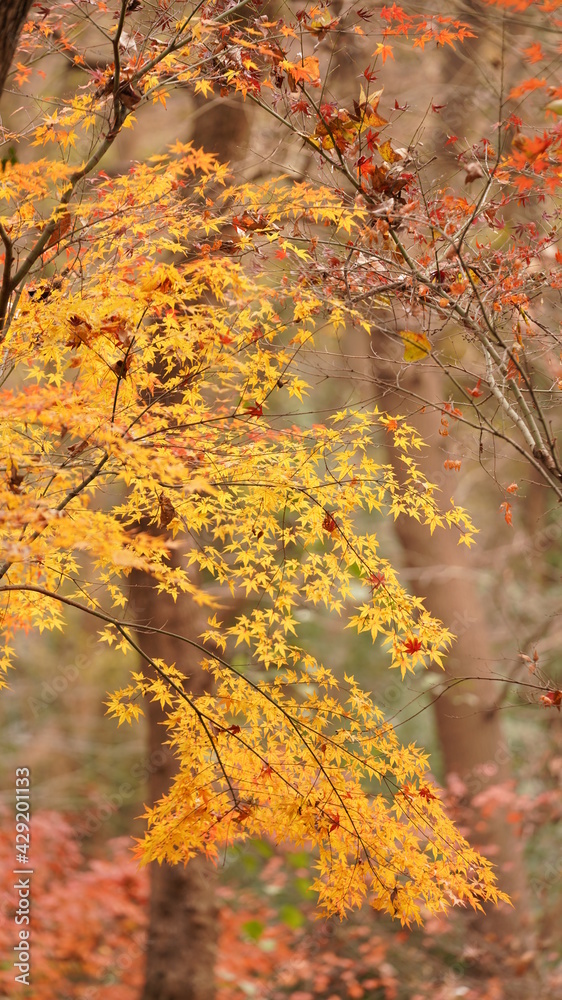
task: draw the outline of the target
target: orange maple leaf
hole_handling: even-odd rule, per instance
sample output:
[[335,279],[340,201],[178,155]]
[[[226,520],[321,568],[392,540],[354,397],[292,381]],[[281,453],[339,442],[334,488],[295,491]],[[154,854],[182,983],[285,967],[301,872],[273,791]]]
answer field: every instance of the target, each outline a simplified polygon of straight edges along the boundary
[[509,502],[505,501],[500,506],[500,511],[503,511],[505,520],[508,525],[512,526],[512,506]]
[[540,42],[534,42],[522,51],[526,61],[532,64],[542,61],[545,57]]

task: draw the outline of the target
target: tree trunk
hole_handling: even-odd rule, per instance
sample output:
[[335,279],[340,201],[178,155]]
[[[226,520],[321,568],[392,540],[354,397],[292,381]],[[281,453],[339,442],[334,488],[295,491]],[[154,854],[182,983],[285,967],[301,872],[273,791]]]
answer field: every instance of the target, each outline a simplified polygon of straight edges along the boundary
[[[447,680],[476,676],[483,679],[470,680],[437,694],[434,707],[444,775],[458,799],[469,841],[496,864],[499,886],[512,898],[513,906],[490,907],[485,916],[477,913],[467,915],[481,971],[510,977],[511,958],[518,947],[530,948],[529,910],[521,846],[507,815],[509,808],[489,789],[512,783],[510,752],[503,732],[497,702],[501,687],[493,679],[495,660],[485,612],[475,584],[472,554],[459,541],[453,529],[444,529],[431,536],[429,529],[409,518],[398,517],[395,528],[403,551],[403,562],[410,571],[413,591],[424,598],[427,609],[458,636],[445,660],[445,672],[436,671],[436,676]],[[420,367],[410,366],[397,389],[395,369],[390,377],[382,405],[390,412],[400,412],[418,431],[429,446],[419,461],[430,482],[443,484],[443,461],[448,457],[439,433],[441,413],[433,407],[407,401],[409,391],[418,399],[438,402],[444,398],[441,373],[420,362]],[[522,979],[510,984],[510,998],[527,997],[528,984]],[[395,462],[395,473],[402,475],[401,463]]]
[[3,0],[0,4],[0,97],[2,94],[15,52],[20,33],[33,0]]
[[[218,912],[214,888],[214,866],[203,857],[193,858],[185,867],[164,863],[150,865],[150,898],[146,980],[142,1000],[212,1000],[215,994],[214,969],[217,944]],[[137,622],[166,629],[196,639],[207,625],[204,613],[186,595],[180,595],[175,603],[167,594],[155,594],[150,577],[138,572],[132,578],[131,596]],[[246,113],[240,101],[218,101],[202,107],[193,138],[196,145],[216,154],[224,162],[241,159],[250,136]],[[138,637],[139,645],[149,657],[162,659],[184,670],[187,678],[186,690],[197,696],[210,688],[210,676],[200,669],[197,652],[186,644],[167,636],[141,632]],[[157,703],[147,705],[151,759],[156,766],[149,779],[148,797],[151,804],[159,800],[168,790],[177,768],[177,759],[163,743],[165,731],[162,725],[165,716]],[[173,549],[172,562],[181,558],[181,550]]]
[[[203,858],[194,858],[184,867],[166,863],[150,865],[150,897],[146,979],[142,1000],[211,1000],[214,995],[214,969],[216,949],[217,909],[214,893],[214,868]],[[205,626],[204,614],[185,596],[179,596],[175,603],[167,594],[155,595],[150,579],[140,572],[132,576],[131,594],[136,622],[182,634],[197,636]],[[186,688],[195,696],[210,688],[210,676],[199,668],[197,651],[187,644],[158,633],[139,632],[139,645],[148,656],[176,664],[187,676]],[[150,772],[148,794],[150,803],[155,803],[166,794],[177,768],[176,757],[165,744],[164,713],[156,701],[146,705],[149,727]],[[174,549],[173,563],[181,558]]]
[[[516,951],[527,952],[532,946],[528,892],[520,842],[508,817],[509,807],[493,794],[493,786],[512,785],[511,754],[504,735],[499,709],[500,684],[493,680],[495,657],[485,609],[476,584],[473,556],[449,528],[431,536],[429,530],[411,519],[399,517],[395,525],[405,564],[412,576],[412,589],[425,599],[426,608],[458,636],[446,659],[445,680],[477,675],[481,680],[469,680],[440,694],[434,705],[444,776],[458,796],[460,821],[466,824],[468,839],[496,864],[499,886],[511,896],[513,907],[490,908],[484,917],[477,913],[466,916],[478,967],[483,974],[501,975],[511,999],[531,996],[533,978],[512,976]],[[478,131],[482,109],[490,99],[489,73],[498,75],[503,60],[511,50],[501,31],[511,29],[509,18],[498,27],[490,22],[488,9],[475,0],[469,0],[470,13],[478,21],[478,37],[442,54],[434,75],[441,84],[440,100],[446,105],[440,116],[442,129],[472,139],[483,134]],[[451,473],[445,473],[443,463],[447,456],[446,439],[440,435],[441,407],[449,392],[440,371],[424,361],[404,368],[376,360],[375,375],[386,383],[386,391],[380,405],[391,412],[405,414],[429,446],[420,457],[420,464],[428,479],[441,486],[446,503]],[[443,183],[448,161],[437,145],[434,169],[437,183]],[[393,356],[392,341],[384,337],[380,356]]]

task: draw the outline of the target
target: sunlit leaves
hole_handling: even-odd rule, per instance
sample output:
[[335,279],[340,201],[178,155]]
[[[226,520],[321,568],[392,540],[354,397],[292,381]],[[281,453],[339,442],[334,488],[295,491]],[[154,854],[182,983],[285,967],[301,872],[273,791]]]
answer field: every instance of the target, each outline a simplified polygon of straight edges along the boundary
[[[181,774],[170,801],[151,815],[144,857],[182,857],[266,830],[301,841],[315,837],[320,847],[317,889],[325,908],[342,913],[369,892],[374,904],[408,921],[419,918],[419,900],[437,909],[445,904],[440,879],[428,880],[426,841],[436,835],[457,845],[442,863],[456,870],[460,842],[443,817],[421,800],[408,825],[392,819],[392,794],[426,770],[424,755],[401,747],[378,711],[348,677],[351,705],[329,671],[300,646],[297,610],[319,605],[348,618],[349,625],[385,641],[391,665],[404,671],[440,661],[452,638],[400,585],[389,564],[379,556],[377,538],[362,528],[362,515],[375,511],[422,520],[429,529],[455,523],[469,542],[473,531],[462,509],[440,512],[432,489],[410,455],[421,441],[402,419],[392,425],[394,445],[401,454],[407,476],[401,486],[389,466],[376,461],[376,438],[390,423],[379,411],[349,408],[309,428],[283,416],[282,398],[301,399],[308,386],[299,371],[299,345],[315,335],[325,309],[315,289],[302,284],[288,296],[282,281],[264,280],[272,234],[297,259],[310,257],[307,245],[286,237],[298,221],[300,236],[321,223],[329,235],[332,258],[346,255],[345,237],[361,229],[365,215],[361,207],[346,209],[330,190],[272,181],[257,187],[226,188],[215,204],[206,192],[225,180],[224,168],[190,146],[176,146],[177,157],[157,157],[112,181],[100,174],[81,201],[80,216],[51,235],[81,267],[45,280],[39,258],[22,293],[6,339],[15,372],[0,393],[3,450],[10,456],[2,490],[6,637],[25,622],[42,629],[62,626],[60,605],[46,594],[68,594],[87,608],[98,609],[102,592],[107,623],[100,639],[125,650],[131,635],[119,621],[127,606],[126,580],[134,568],[150,573],[157,587],[173,595],[184,591],[211,608],[216,601],[194,582],[193,566],[249,601],[247,610],[222,631],[214,618],[203,642],[244,651],[253,670],[268,672],[253,685],[224,661],[207,660],[217,682],[217,694],[187,702],[181,694],[181,674],[154,660],[155,679],[138,674],[110,698],[109,709],[121,725],[135,720],[142,711],[140,696],[154,699],[171,711],[170,727],[181,757]],[[259,251],[253,275],[222,247],[221,228],[230,221],[238,230],[244,252]],[[22,171],[7,193],[12,202],[33,205],[39,174]],[[191,548],[179,568],[168,564],[170,535],[179,532],[205,541]],[[357,316],[342,303],[327,311],[334,330]],[[361,789],[364,777],[375,776],[385,785],[374,800]],[[21,258],[37,237],[18,221]],[[391,899],[397,869],[404,879],[403,903]],[[45,163],[40,180],[45,194],[56,178]],[[359,607],[352,585],[359,573],[366,585]],[[362,860],[344,893],[345,873],[354,870],[353,856]],[[111,486],[113,504],[93,504]],[[162,261],[161,250],[174,252],[174,264]],[[139,529],[139,522],[159,528],[154,534]],[[170,808],[175,818],[173,835],[168,829]],[[414,849],[413,828],[423,831]]]
[[[317,875],[314,885],[322,907],[341,916],[364,900],[407,924],[420,919],[420,905],[436,913],[457,899],[480,909],[482,898],[499,898],[490,877],[490,867],[469,848],[443,814],[437,797],[426,782],[427,758],[413,747],[400,748],[393,733],[367,695],[347,676],[340,697],[334,677],[308,657],[297,670],[288,670],[269,681],[260,681],[249,701],[245,678],[209,661],[217,682],[217,696],[197,698],[195,713],[179,702],[172,714],[174,747],[183,766],[168,796],[146,814],[149,829],[138,850],[139,859],[180,861],[202,847],[210,857],[218,857],[225,843],[242,841],[266,830],[278,841],[290,840],[298,845],[314,842],[318,849]],[[473,867],[478,876],[472,887],[466,873]],[[365,793],[364,780],[377,790],[374,796]]]

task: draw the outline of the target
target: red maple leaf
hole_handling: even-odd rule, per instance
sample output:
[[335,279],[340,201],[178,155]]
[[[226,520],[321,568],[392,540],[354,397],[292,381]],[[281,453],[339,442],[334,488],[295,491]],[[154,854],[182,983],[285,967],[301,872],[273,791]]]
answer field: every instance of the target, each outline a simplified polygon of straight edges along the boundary
[[328,832],[332,832],[340,827],[340,818],[338,814],[332,815],[328,814],[329,818],[332,822]]
[[418,651],[422,648],[422,644],[421,640],[417,637],[411,637],[405,641],[404,646],[405,651],[411,655]]
[[431,790],[429,786],[423,786],[419,788],[418,796],[424,799],[428,802],[436,799],[436,797]]
[[559,712],[561,711],[562,699],[562,690],[550,690],[540,697],[540,702],[547,707],[556,707]]
[[474,398],[477,398],[483,395],[483,392],[480,387],[481,385],[481,378],[479,378],[474,388],[465,390],[468,394]]
[[330,512],[326,512],[325,516],[322,523],[322,527],[327,531],[331,533],[337,530],[337,524],[335,520]]

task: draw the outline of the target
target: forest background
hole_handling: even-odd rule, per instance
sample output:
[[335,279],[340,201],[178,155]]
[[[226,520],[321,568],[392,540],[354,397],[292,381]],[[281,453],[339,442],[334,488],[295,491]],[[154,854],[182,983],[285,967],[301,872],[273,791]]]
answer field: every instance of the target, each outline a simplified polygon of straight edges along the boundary
[[[462,423],[459,398],[441,390],[438,406],[416,381],[429,376],[425,341],[402,342],[398,358],[385,348],[377,359],[349,330],[328,376],[321,352],[306,359],[307,375],[314,383],[310,410],[334,409],[378,393],[385,409],[412,414],[431,450],[426,475],[470,512],[480,531],[477,546],[464,563],[439,537],[391,531],[388,519],[377,527],[384,555],[458,639],[451,669],[461,676],[482,674],[484,663],[498,680],[465,693],[442,690],[434,673],[422,673],[401,683],[367,639],[344,631],[340,618],[301,608],[301,629],[311,647],[341,675],[349,669],[397,725],[403,743],[413,740],[431,751],[432,774],[445,786],[447,807],[473,843],[482,844],[520,898],[514,912],[485,924],[430,918],[422,930],[395,929],[388,918],[362,911],[348,922],[316,922],[310,889],[312,854],[260,841],[224,852],[219,864],[221,936],[218,947],[218,996],[367,997],[484,997],[556,995],[560,975],[552,932],[560,913],[559,787],[562,760],[556,705],[541,704],[540,691],[557,692],[560,582],[560,525],[554,496],[504,444],[481,448]],[[18,638],[18,677],[3,695],[3,746],[6,774],[24,761],[33,772],[33,852],[41,862],[34,903],[36,944],[34,996],[133,998],[141,991],[148,885],[126,850],[131,831],[141,834],[147,780],[162,771],[164,749],[148,746],[142,722],[126,733],[103,714],[107,692],[127,683],[129,668],[96,642],[96,625],[70,614],[68,630]],[[434,176],[465,191],[486,177],[500,97],[505,121],[513,115],[511,140],[528,161],[521,175],[539,184],[541,160],[524,143],[556,132],[555,117],[544,106],[557,100],[558,43],[548,4],[438,10],[434,17],[465,18],[477,37],[437,44],[434,32],[449,29],[435,21],[425,48],[382,36],[380,7],[317,6],[295,21],[297,10],[267,13],[304,26],[312,57],[330,68],[335,108],[361,104],[360,88],[386,88],[378,104],[388,119],[394,111],[389,169],[414,151],[433,163]],[[219,96],[191,96],[186,86],[172,91],[165,102],[139,108],[137,128],[119,135],[103,165],[108,177],[180,140],[218,152],[240,181],[255,182],[282,169],[297,181],[315,175],[320,159],[296,134],[284,141],[268,112],[229,94]],[[4,127],[18,111],[29,84],[52,94],[62,74],[56,55],[39,74],[24,48],[4,97]],[[558,264],[553,207],[540,263],[524,261],[541,296],[531,319],[558,331],[551,318],[556,291],[547,275]],[[509,261],[510,238],[537,208],[512,201],[501,223],[490,215],[488,238]],[[541,345],[541,378],[556,389],[558,353]],[[48,34],[60,9],[36,6],[29,17]],[[3,931],[9,937],[12,900],[9,876],[3,888]],[[28,157],[7,138],[3,169]],[[346,156],[357,138],[348,114],[341,128]],[[501,721],[490,745],[483,721],[492,708]],[[2,845],[7,861],[11,847],[9,790]],[[488,373],[476,373],[468,388],[477,402]],[[374,222],[383,240],[391,209],[386,203]],[[397,366],[405,372],[398,405],[391,394]],[[127,31],[124,53],[132,58],[140,39]],[[255,217],[239,226],[243,236],[262,227]],[[12,968],[3,968],[5,995],[11,996]],[[437,699],[436,708],[445,707],[435,729],[429,705]],[[400,187],[384,190],[385,200],[401,198]],[[286,88],[298,97],[298,83],[287,74]],[[535,85],[521,82],[540,66]],[[69,63],[55,34],[54,49]],[[458,353],[458,344],[444,347],[444,355]],[[59,93],[74,85],[64,76]],[[216,878],[202,874],[205,890]]]

